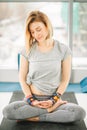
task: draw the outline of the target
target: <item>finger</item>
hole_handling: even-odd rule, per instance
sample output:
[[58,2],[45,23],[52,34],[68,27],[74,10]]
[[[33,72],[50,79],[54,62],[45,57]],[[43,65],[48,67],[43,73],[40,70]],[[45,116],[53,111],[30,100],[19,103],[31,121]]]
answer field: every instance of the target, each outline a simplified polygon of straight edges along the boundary
[[68,101],[64,101],[59,104],[61,105],[68,103],[66,102]]
[[39,108],[44,108],[44,109],[48,107],[44,106],[38,105]]
[[50,104],[46,103],[40,103],[40,105],[44,106],[48,106]]
[[67,101],[63,101],[63,103],[67,103]]
[[41,108],[48,108],[52,106],[53,105],[47,104],[38,104],[37,106]]
[[51,105],[47,104],[41,104],[39,105],[45,108],[49,107]]
[[47,105],[48,101],[40,101],[41,104],[45,104],[46,103]]

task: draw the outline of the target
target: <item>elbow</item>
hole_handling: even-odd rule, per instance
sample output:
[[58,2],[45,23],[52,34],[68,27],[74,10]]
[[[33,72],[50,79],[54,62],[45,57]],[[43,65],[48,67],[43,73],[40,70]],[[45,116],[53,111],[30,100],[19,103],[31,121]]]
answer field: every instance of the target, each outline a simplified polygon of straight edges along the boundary
[[19,74],[19,83],[23,82],[22,81],[22,77],[20,73]]

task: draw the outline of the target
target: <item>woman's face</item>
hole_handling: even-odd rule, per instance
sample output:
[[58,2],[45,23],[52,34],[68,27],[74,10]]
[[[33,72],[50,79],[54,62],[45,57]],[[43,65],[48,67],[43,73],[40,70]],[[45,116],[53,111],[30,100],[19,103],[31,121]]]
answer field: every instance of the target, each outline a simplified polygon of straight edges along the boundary
[[45,23],[39,22],[34,22],[30,24],[30,31],[33,38],[37,40],[36,41],[40,42],[39,43],[44,41],[46,38],[48,34],[48,31],[45,25],[43,24]]

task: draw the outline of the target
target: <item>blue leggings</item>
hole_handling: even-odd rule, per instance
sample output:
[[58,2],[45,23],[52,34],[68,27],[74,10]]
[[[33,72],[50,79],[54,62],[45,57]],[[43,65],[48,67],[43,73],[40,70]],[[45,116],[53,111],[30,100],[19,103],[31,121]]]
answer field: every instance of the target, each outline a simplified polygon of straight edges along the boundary
[[[37,117],[38,116],[40,120],[40,121],[51,122],[56,122],[60,123],[58,122],[64,123],[73,122],[83,120],[86,114],[83,108],[82,109],[79,105],[72,103],[67,103],[62,105],[55,109],[56,110],[50,113],[47,113],[49,112],[45,109],[40,108],[29,105],[26,101],[16,101],[14,102],[13,102],[9,104],[3,109],[3,113],[4,117],[12,120],[22,120],[33,117]],[[35,95],[38,100],[45,100],[49,99],[49,96],[37,96]]]

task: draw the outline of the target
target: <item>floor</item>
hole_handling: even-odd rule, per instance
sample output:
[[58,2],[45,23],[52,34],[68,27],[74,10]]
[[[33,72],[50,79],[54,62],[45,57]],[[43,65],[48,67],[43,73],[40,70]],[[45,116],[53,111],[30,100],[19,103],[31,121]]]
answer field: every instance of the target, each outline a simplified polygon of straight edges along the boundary
[[[8,104],[12,95],[12,92],[0,92],[0,125],[3,118],[2,111],[4,107]],[[87,99],[86,101],[87,97],[87,94],[85,93],[75,93],[76,97],[77,100],[79,105],[81,105],[85,110],[87,114],[87,112]],[[87,128],[87,115],[86,116],[84,120],[86,125]]]

